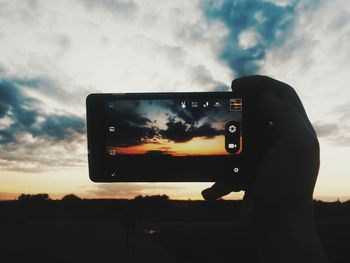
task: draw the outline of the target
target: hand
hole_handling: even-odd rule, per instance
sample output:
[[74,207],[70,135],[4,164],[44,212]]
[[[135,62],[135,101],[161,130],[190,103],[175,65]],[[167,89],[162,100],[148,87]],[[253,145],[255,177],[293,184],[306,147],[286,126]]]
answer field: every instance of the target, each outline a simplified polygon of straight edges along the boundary
[[[264,76],[252,76],[233,80],[232,89],[241,93],[247,92],[261,94],[261,110],[267,119],[273,123],[273,140],[271,146],[264,155],[256,174],[252,175],[254,179],[252,184],[246,189],[243,202],[244,211],[248,218],[260,248],[261,260],[273,262],[274,254],[277,262],[284,262],[282,250],[290,260],[294,259],[303,262],[302,258],[296,256],[300,250],[303,257],[305,251],[297,248],[306,242],[313,243],[311,249],[319,251],[317,260],[325,261],[315,228],[312,213],[312,196],[319,169],[319,145],[317,137],[300,100],[293,88],[286,84]],[[208,200],[214,200],[240,188],[237,186],[227,185],[220,183],[215,183],[212,187],[202,192],[203,197]],[[281,244],[286,244],[294,251],[289,251],[285,246],[281,248]],[[273,253],[270,246],[277,248]]]
[[[257,174],[252,176],[255,178],[253,184],[246,191],[245,201],[253,202],[254,207],[261,206],[265,209],[288,208],[298,208],[307,206],[312,204],[312,195],[318,172],[319,166],[319,146],[316,134],[308,118],[301,102],[294,89],[286,84],[264,76],[251,76],[235,80],[232,84],[232,89],[240,93],[256,91],[257,94],[262,94],[261,99],[261,109],[268,120],[274,124],[272,129],[274,140],[271,147],[266,153],[259,167]],[[219,198],[239,188],[231,185],[216,183],[211,188],[207,189],[202,192],[204,199],[211,200]]]

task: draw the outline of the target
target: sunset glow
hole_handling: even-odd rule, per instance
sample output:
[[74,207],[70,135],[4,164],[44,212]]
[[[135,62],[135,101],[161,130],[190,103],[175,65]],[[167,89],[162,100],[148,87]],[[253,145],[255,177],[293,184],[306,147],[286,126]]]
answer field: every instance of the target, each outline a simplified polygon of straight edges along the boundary
[[159,142],[159,144],[144,144],[136,146],[126,147],[116,147],[117,154],[144,154],[150,151],[162,151],[166,154],[169,154],[175,156],[180,156],[203,155],[228,155],[225,149],[225,140],[224,136],[215,136],[217,137],[206,139],[208,138],[195,138],[190,141],[182,143],[177,143],[170,141],[164,140],[164,139]]

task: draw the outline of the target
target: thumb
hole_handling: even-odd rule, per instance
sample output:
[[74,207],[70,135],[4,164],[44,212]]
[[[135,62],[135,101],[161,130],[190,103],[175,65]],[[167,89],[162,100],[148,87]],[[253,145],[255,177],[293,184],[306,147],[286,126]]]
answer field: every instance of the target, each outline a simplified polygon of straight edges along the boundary
[[216,200],[226,195],[227,195],[233,191],[235,192],[239,192],[241,189],[241,187],[235,184],[216,183],[215,182],[213,186],[202,191],[202,193],[201,193],[204,199],[208,201]]

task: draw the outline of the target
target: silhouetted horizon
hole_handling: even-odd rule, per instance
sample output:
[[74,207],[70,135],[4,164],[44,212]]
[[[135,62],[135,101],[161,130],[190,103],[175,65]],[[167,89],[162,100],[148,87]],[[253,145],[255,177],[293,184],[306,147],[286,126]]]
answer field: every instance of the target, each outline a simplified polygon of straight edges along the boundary
[[[167,194],[143,195],[136,195],[132,198],[114,197],[90,197],[92,198],[81,197],[73,193],[67,194],[60,198],[51,198],[49,193],[43,193],[29,194],[24,193],[19,195],[14,199],[0,199],[0,202],[5,201],[33,201],[37,200],[46,201],[55,201],[74,200],[78,201],[91,200],[126,200],[131,201],[139,199],[145,199],[154,200],[158,197],[163,197],[170,201],[194,202],[208,202],[203,199],[180,198],[178,199],[174,198],[170,198]],[[338,198],[334,201],[327,201],[317,198],[313,198],[313,202],[328,203],[350,203],[350,198],[342,201]],[[228,202],[230,201],[235,202],[237,201],[242,203],[243,199],[230,199],[221,198],[215,201],[216,202],[226,201]]]

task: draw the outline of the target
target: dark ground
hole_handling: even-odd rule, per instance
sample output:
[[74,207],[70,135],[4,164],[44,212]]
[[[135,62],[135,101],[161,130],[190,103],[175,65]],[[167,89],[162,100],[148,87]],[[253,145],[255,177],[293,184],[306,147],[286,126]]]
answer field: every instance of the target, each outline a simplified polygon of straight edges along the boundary
[[[256,255],[254,245],[240,218],[241,201],[219,201],[211,204],[203,201],[170,201],[162,197],[153,198],[139,198],[135,201],[119,200],[68,200],[64,201],[38,200],[4,201],[0,202],[0,262],[140,262],[202,262],[255,262]],[[337,202],[331,203],[315,202],[315,212],[318,229],[326,252],[331,262],[336,263],[350,263],[350,202],[342,203]],[[130,232],[130,239],[127,244],[126,232]],[[132,234],[135,229],[135,240]]]

